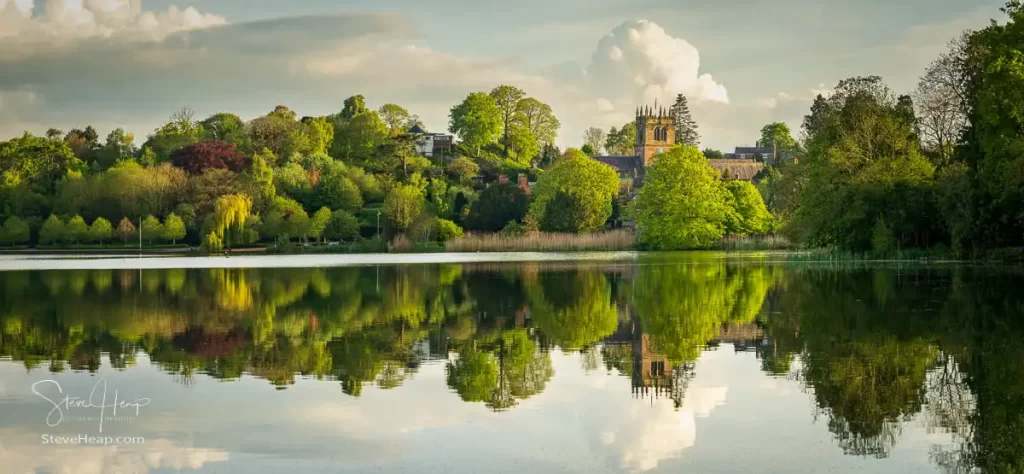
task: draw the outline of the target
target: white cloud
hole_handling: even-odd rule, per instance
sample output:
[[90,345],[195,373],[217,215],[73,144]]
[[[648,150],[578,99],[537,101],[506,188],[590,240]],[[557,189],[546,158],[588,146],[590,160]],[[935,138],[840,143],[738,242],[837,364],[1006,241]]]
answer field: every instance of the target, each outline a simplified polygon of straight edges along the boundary
[[696,419],[710,416],[713,410],[726,402],[728,388],[719,386],[703,386],[698,380],[694,380],[686,391],[682,406],[676,410],[670,400],[660,400],[652,405],[644,403],[630,403],[622,416],[608,419],[608,423],[597,430],[595,442],[601,445],[600,451],[617,455],[618,468],[631,472],[640,472],[655,469],[661,462],[681,456],[684,451],[694,446],[697,438]]
[[164,12],[142,11],[141,0],[43,0],[40,14],[32,14],[36,5],[34,0],[4,0],[0,5],[0,49],[10,54],[14,48],[23,53],[44,51],[69,46],[82,39],[106,39],[120,41],[157,41],[177,32],[227,24],[224,17],[201,13],[193,7],[181,8],[172,5]]
[[708,102],[729,103],[727,88],[715,81],[710,74],[700,72],[700,55],[697,49],[684,39],[671,36],[658,24],[646,20],[626,21],[600,40],[587,71],[594,92],[603,97],[619,97],[624,94],[636,104],[650,104],[657,100],[668,105],[677,94],[681,93],[694,102]]
[[[0,431],[0,438],[9,441],[0,445],[0,459],[4,460],[5,472],[41,472],[91,474],[99,474],[109,472],[132,472],[144,474],[154,470],[168,470],[200,469],[208,464],[228,461],[228,452],[213,449],[191,448],[166,439],[146,439],[145,446],[137,447],[71,445],[64,447],[41,444],[39,436],[12,429]],[[54,436],[77,436],[77,434],[54,434]],[[10,443],[15,440],[27,440],[22,444]]]

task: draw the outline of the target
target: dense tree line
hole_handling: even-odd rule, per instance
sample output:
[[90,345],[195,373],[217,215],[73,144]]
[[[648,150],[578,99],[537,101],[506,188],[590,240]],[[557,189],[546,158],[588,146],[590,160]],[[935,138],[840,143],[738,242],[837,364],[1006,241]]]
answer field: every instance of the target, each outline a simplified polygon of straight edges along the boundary
[[92,126],[66,133],[52,129],[43,137],[26,134],[0,144],[0,245],[78,245],[116,241],[123,245],[140,236],[145,244],[185,242],[213,249],[263,242],[348,240],[404,234],[415,240],[442,240],[462,235],[464,225],[473,230],[494,231],[525,219],[525,212],[500,212],[511,192],[514,207],[525,207],[528,195],[520,189],[502,194],[482,193],[499,175],[536,177],[541,160],[551,167],[562,158],[553,143],[560,125],[550,107],[514,87],[502,85],[487,93],[475,93],[451,110],[451,128],[462,140],[457,149],[428,157],[416,152],[418,138],[406,132],[415,125],[424,128],[418,118],[397,104],[388,103],[372,111],[361,95],[348,98],[338,114],[302,118],[284,105],[248,122],[229,112],[198,120],[189,109],[181,109],[137,146],[134,137],[117,128],[102,142]]
[[780,160],[759,185],[768,205],[792,239],[808,246],[886,253],[905,248],[948,247],[963,255],[998,247],[1012,247],[1024,244],[1024,147],[1024,122],[1022,118],[1024,75],[1013,65],[1024,48],[1024,6],[1012,1],[1002,10],[1009,18],[1005,24],[995,23],[979,31],[968,31],[950,43],[950,48],[927,68],[916,91],[907,95],[895,95],[879,77],[859,77],[841,81],[830,96],[818,96],[803,123],[804,143],[798,143],[777,127],[763,131],[761,142],[784,148],[800,160]]

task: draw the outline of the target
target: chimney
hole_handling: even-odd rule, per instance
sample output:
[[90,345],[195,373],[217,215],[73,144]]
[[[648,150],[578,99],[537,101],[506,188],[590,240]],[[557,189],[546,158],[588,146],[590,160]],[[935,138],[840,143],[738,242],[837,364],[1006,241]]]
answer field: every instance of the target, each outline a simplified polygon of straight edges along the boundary
[[525,173],[519,173],[517,177],[518,187],[524,191],[525,193],[529,195],[531,191],[528,180],[528,175]]

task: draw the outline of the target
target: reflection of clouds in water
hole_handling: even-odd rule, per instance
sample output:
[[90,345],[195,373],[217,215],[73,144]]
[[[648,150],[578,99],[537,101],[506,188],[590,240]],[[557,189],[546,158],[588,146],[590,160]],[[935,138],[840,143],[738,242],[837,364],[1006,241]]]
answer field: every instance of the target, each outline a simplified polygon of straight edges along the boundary
[[[145,473],[157,469],[170,469],[178,471],[185,469],[200,469],[209,464],[228,461],[228,453],[220,450],[192,448],[185,447],[171,441],[162,439],[147,439],[145,445],[132,447],[71,445],[59,446],[41,444],[39,435],[11,430],[2,430],[0,437],[0,457],[5,472],[21,473],[26,472],[51,472],[55,473],[96,474],[115,472]],[[11,440],[26,440],[25,444],[11,444]]]
[[683,451],[695,445],[696,437],[696,418],[709,416],[715,408],[725,403],[728,387],[705,387],[692,384],[686,392],[682,407],[677,412],[669,399],[657,400],[652,407],[646,399],[632,402],[622,418],[611,420],[599,436],[603,451],[619,454],[619,467],[632,472],[646,471],[656,468],[660,462],[681,456]]

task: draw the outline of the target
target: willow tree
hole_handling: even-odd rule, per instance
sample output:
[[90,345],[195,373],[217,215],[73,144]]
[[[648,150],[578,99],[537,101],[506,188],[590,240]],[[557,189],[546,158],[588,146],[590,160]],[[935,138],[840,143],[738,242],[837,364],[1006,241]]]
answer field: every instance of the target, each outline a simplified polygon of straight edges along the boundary
[[220,240],[229,247],[234,244],[245,242],[245,225],[250,216],[252,205],[251,198],[245,194],[230,194],[219,197],[216,202],[214,213],[212,217],[213,221],[210,231],[217,235]]

